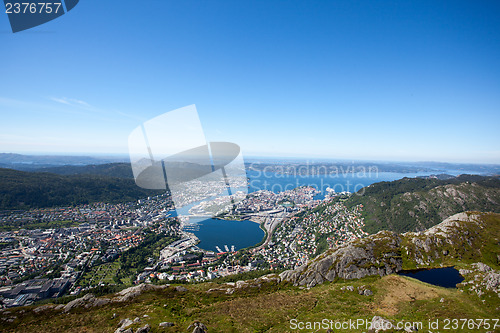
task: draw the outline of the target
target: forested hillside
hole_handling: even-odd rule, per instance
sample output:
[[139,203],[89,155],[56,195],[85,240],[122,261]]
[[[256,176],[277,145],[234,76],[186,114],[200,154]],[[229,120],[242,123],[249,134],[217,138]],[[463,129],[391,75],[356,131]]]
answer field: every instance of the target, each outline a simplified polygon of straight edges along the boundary
[[128,179],[105,176],[89,175],[77,175],[65,176],[42,172],[26,172],[0,168],[0,210],[24,209],[73,205],[100,202],[116,203],[136,200],[140,198],[158,194],[163,192],[142,189],[136,185],[133,179]]
[[414,178],[406,178],[396,181],[375,183],[348,198],[345,202],[346,207],[352,207],[363,204],[362,214],[366,226],[364,230],[370,233],[374,233],[383,230],[389,230],[400,232],[424,230],[439,223],[446,217],[463,211],[472,210],[500,212],[500,177],[489,177],[469,175],[464,175],[446,180]]

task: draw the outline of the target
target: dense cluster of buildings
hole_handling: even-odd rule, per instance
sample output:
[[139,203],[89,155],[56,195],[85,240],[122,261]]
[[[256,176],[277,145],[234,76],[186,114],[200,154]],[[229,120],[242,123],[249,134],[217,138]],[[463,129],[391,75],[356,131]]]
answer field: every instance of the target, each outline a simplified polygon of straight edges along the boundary
[[[0,306],[12,306],[25,305],[44,298],[56,298],[66,293],[75,294],[102,284],[102,279],[87,286],[81,286],[82,275],[93,267],[114,263],[123,252],[142,245],[145,231],[155,234],[173,235],[176,240],[148,259],[148,265],[131,278],[137,283],[160,280],[179,281],[202,281],[263,268],[293,268],[306,262],[318,251],[318,247],[334,247],[350,240],[366,236],[360,206],[349,209],[340,202],[333,202],[334,192],[322,200],[317,199],[318,191],[311,187],[301,187],[277,193],[263,190],[251,193],[235,203],[215,197],[211,203],[223,210],[228,218],[238,217],[261,223],[268,233],[268,238],[259,246],[243,254],[227,248],[216,253],[197,248],[198,238],[182,226],[186,216],[172,217],[173,203],[167,195],[142,199],[135,203],[111,204],[98,203],[73,207],[34,210],[0,215],[0,222],[3,227],[12,226],[12,230],[0,232]],[[204,214],[210,203],[192,205],[191,213]],[[198,190],[206,194],[215,194],[214,189],[203,186]],[[197,196],[193,194],[186,194],[183,200],[191,203]],[[33,225],[38,226],[42,225],[59,227],[40,229],[28,229]],[[64,226],[57,226],[60,221],[68,221]]]
[[[306,214],[301,216],[294,214],[283,221],[274,229],[272,239],[267,245],[259,249],[255,253],[259,258],[263,258],[272,268],[294,268],[305,263],[317,254],[319,245],[323,249],[334,247],[344,243],[355,239],[364,237],[367,233],[362,230],[364,226],[363,220],[361,216],[361,206],[354,207],[353,209],[349,209],[341,202],[331,202],[331,197],[329,197],[317,205],[315,210],[311,210]],[[326,244],[321,244],[321,242],[326,242]]]
[[[0,298],[5,306],[25,305],[37,300],[49,297],[58,297],[67,291],[76,290],[75,284],[84,269],[115,260],[123,252],[133,247],[140,245],[143,240],[142,229],[152,227],[158,221],[169,219],[168,213],[172,208],[170,200],[161,196],[141,200],[137,203],[115,204],[98,203],[73,207],[62,207],[50,209],[36,209],[23,212],[17,211],[10,214],[3,214],[0,218],[0,224],[3,228],[10,227],[14,230],[0,232]],[[49,226],[60,221],[69,221],[72,226],[43,229],[29,229],[30,227],[44,225]],[[176,227],[164,225],[163,229]]]

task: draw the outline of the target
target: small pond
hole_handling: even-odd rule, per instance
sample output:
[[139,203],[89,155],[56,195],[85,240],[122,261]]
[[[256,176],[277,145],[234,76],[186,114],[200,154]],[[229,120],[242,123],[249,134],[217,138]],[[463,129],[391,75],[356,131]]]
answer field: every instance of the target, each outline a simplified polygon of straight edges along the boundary
[[408,276],[427,283],[447,288],[456,288],[456,284],[461,283],[464,279],[454,267],[443,267],[445,268],[425,269],[418,270],[404,271],[400,272],[399,275]]

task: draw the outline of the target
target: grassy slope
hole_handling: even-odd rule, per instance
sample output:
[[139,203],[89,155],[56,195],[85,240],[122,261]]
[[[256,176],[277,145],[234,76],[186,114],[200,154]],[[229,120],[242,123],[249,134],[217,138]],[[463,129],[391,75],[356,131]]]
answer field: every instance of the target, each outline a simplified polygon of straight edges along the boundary
[[[195,320],[201,321],[209,328],[209,332],[283,332],[290,331],[290,319],[294,318],[300,321],[320,321],[325,318],[335,321],[341,321],[351,319],[371,319],[375,314],[397,321],[423,321],[426,326],[428,319],[463,318],[494,318],[498,316],[496,309],[500,304],[497,296],[491,297],[485,305],[476,295],[429,285],[409,278],[392,275],[381,278],[370,278],[354,281],[323,284],[310,290],[300,289],[287,285],[265,284],[259,289],[237,291],[232,295],[205,292],[214,284],[190,285],[188,292],[177,292],[171,287],[163,290],[145,293],[126,305],[120,304],[106,305],[99,308],[73,310],[68,314],[61,314],[48,310],[38,314],[28,311],[21,313],[22,309],[12,310],[12,314],[18,317],[14,323],[1,325],[3,332],[113,332],[121,319],[141,317],[143,321],[131,327],[143,326],[147,323],[152,326],[152,332],[186,332],[189,325]],[[363,285],[368,287],[374,292],[374,296],[361,296],[355,291],[342,291],[340,287],[348,285],[356,287]],[[157,326],[162,321],[174,322],[177,326],[162,329]],[[456,332],[469,332],[466,328]],[[356,332],[361,330],[344,330],[348,332]],[[112,318],[112,313],[116,313],[116,318]],[[142,318],[145,313],[149,318]]]
[[[320,321],[325,318],[336,322],[351,319],[371,319],[376,314],[395,321],[421,321],[428,326],[428,320],[452,318],[498,318],[500,298],[491,292],[479,297],[467,287],[460,289],[448,289],[434,286],[406,277],[392,275],[383,277],[368,277],[363,279],[322,284],[309,290],[270,281],[261,283],[259,287],[249,287],[237,290],[233,295],[227,295],[223,292],[206,292],[211,288],[228,288],[226,284],[206,283],[187,286],[188,292],[178,292],[172,287],[157,291],[148,292],[125,304],[109,304],[102,307],[88,309],[80,308],[65,314],[51,310],[35,314],[27,308],[11,309],[12,313],[4,316],[17,316],[13,323],[2,323],[2,332],[44,332],[49,331],[80,332],[113,332],[121,319],[150,316],[132,327],[144,326],[148,322],[152,327],[152,332],[184,332],[193,321],[198,320],[206,324],[210,332],[290,332],[290,318],[302,321]],[[500,214],[483,214],[484,229],[468,229],[467,233],[473,237],[472,245],[479,250],[467,256],[458,249],[447,257],[445,262],[436,261],[431,266],[438,267],[443,264],[470,268],[469,263],[483,261],[498,270],[500,266],[494,254],[500,253]],[[355,288],[365,286],[374,292],[374,296],[360,296]],[[159,329],[158,324],[164,321],[173,322],[177,326]],[[355,292],[340,289],[348,285],[354,286]],[[464,327],[453,332],[470,332],[470,328]],[[341,330],[349,333],[361,330]],[[486,332],[485,328],[475,332]],[[112,318],[114,312],[117,316]]]

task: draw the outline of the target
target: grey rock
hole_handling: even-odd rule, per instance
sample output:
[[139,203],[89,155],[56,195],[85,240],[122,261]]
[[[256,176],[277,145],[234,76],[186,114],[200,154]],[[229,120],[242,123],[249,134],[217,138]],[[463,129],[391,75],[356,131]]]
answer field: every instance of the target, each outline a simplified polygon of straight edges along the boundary
[[115,333],[134,333],[132,329],[130,328],[126,329],[118,328],[119,329],[115,330]]
[[485,264],[480,262],[476,263],[473,263],[472,265],[477,271],[484,272],[488,272],[492,271],[492,268]]
[[371,290],[367,289],[366,288],[363,292],[364,297],[365,296],[369,296],[373,295],[373,292]]
[[150,284],[141,284],[139,285],[127,288],[117,293],[116,292],[116,297],[115,297],[110,301],[117,302],[125,302],[130,300],[138,296],[144,292],[146,291],[155,290],[166,288],[169,287],[165,285],[159,286],[158,286]]
[[53,309],[55,306],[51,304],[45,304],[47,305],[43,305],[38,307],[34,309],[33,308],[33,312],[37,313],[37,314],[41,312],[46,310]]
[[483,283],[488,290],[491,290],[496,291],[496,290],[500,285],[500,273],[494,271],[486,274],[484,278]]
[[344,286],[340,288],[341,290],[354,291],[354,287],[349,285],[350,286]]
[[177,292],[186,292],[188,289],[186,287],[180,286],[176,286],[175,289]]
[[405,327],[404,331],[410,333],[413,332],[418,332],[418,328],[414,326],[410,326],[412,327]]
[[379,316],[374,316],[371,323],[370,328],[376,332],[384,331],[389,330],[393,328],[393,323],[388,320]]
[[[372,275],[376,275],[385,276],[402,270],[402,257],[396,254],[400,251],[401,239],[396,233],[388,231],[381,231],[375,235],[353,242],[349,242],[341,246],[318,257],[313,261],[301,266],[294,270],[289,270],[280,274],[281,280],[292,282],[295,286],[303,286],[312,287],[327,281],[332,281],[337,277],[344,279],[357,279]],[[379,257],[375,257],[375,249],[385,248],[384,254]]]
[[136,330],[136,333],[146,333],[150,332],[151,328],[149,324],[144,325],[146,326],[141,327]]
[[158,325],[161,327],[170,327],[175,326],[175,324],[170,322],[163,322]]
[[94,307],[101,306],[107,304],[111,302],[111,300],[107,298],[95,298],[93,301],[92,306]]
[[134,321],[133,321],[128,318],[124,318],[126,319],[122,319],[119,323],[119,325],[118,323],[120,329],[124,329],[133,324],[134,324]]
[[192,327],[193,329],[192,333],[207,333],[207,327],[202,323],[198,321],[196,321],[188,327],[188,329],[189,331]]
[[243,281],[237,281],[236,284],[236,288],[242,288],[247,286],[248,284],[247,282]]
[[86,294],[86,295],[80,298],[78,298],[66,304],[63,309],[63,312],[68,312],[72,309],[78,307],[82,307],[94,302],[95,298],[96,297],[92,294]]

